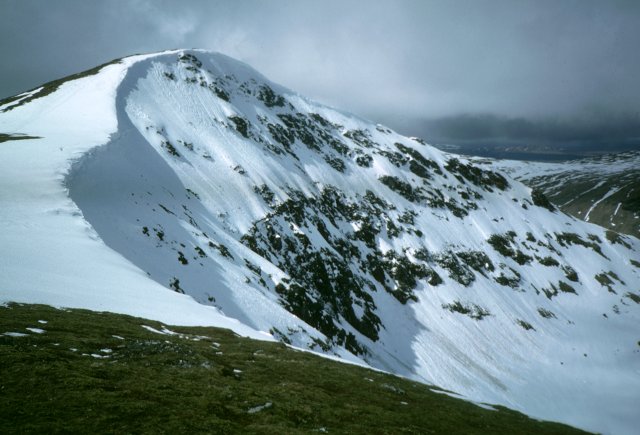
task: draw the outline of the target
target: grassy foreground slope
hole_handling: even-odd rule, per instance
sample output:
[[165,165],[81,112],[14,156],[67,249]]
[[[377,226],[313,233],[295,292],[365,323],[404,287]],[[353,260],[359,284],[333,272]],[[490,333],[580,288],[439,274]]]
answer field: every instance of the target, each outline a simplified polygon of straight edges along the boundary
[[537,421],[505,408],[485,409],[468,402],[450,397],[433,387],[359,367],[341,363],[289,348],[280,343],[264,342],[242,338],[227,330],[201,327],[167,327],[157,322],[128,316],[79,310],[61,310],[45,306],[12,304],[0,307],[0,433],[55,433],[59,432],[106,433],[342,433],[525,433],[548,434],[580,433],[574,429],[560,424]]

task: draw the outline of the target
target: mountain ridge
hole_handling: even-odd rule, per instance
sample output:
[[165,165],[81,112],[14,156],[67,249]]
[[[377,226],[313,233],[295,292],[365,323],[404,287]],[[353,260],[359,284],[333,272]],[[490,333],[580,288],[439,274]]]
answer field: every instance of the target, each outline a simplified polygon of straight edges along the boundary
[[[129,299],[141,303],[160,303],[157,293],[178,301],[183,291],[200,303],[197,309],[206,318],[203,304],[215,306],[208,311],[239,319],[250,331],[268,330],[281,341],[339,355],[420,380],[427,380],[482,401],[503,403],[536,415],[600,430],[630,429],[637,341],[630,326],[639,318],[632,284],[638,281],[638,239],[623,236],[618,242],[607,240],[604,230],[561,214],[541,196],[509,178],[357,118],[314,103],[265,79],[247,66],[224,56],[200,51],[177,51],[125,59],[81,80],[105,82],[104,71],[109,70],[114,91],[103,98],[106,107],[84,126],[111,119],[99,134],[76,131],[77,149],[63,156],[56,183],[59,198],[71,198],[56,214],[69,218],[77,243],[86,244],[87,234],[113,262],[115,253],[127,259],[109,272],[125,269],[147,293]],[[61,96],[61,105],[81,91],[61,88],[0,116],[0,129],[49,138],[60,126],[48,119],[46,128],[37,129],[38,113],[38,103]],[[603,387],[620,410],[601,409],[599,414],[586,415],[602,404],[593,394]],[[558,403],[574,399],[587,382],[592,395],[571,405]],[[12,146],[15,166],[29,154]],[[602,387],[600,378],[605,365],[615,372]],[[15,285],[25,275],[17,273],[2,280]],[[548,384],[536,387],[529,379],[542,376]],[[88,282],[96,282],[95,272],[84,274]],[[116,279],[101,287],[112,292]],[[12,291],[1,298],[13,300],[18,293]],[[83,114],[81,97],[75,115]],[[9,247],[22,250],[14,239]]]

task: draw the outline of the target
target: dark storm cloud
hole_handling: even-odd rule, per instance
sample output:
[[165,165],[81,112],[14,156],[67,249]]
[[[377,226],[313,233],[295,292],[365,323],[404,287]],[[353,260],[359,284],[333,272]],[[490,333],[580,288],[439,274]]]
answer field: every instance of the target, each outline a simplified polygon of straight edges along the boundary
[[434,144],[445,145],[456,145],[469,152],[480,147],[488,149],[499,149],[512,148],[561,151],[575,153],[579,151],[622,151],[634,149],[640,150],[640,117],[631,115],[612,116],[608,114],[570,119],[562,118],[533,119],[507,117],[490,114],[464,114],[432,119],[408,119],[391,121],[390,125],[397,130],[406,134],[419,136]]
[[[489,113],[498,118],[523,119],[538,125],[561,119],[578,128],[594,118],[593,113],[604,113],[612,119],[637,119],[640,99],[640,57],[637,53],[640,36],[640,1],[545,0],[527,1],[420,1],[217,1],[121,0],[101,1],[73,0],[3,0],[0,4],[0,97],[15,94],[48,80],[82,70],[122,55],[181,47],[198,47],[216,50],[245,61],[274,80],[319,100],[379,120],[452,118],[464,113]],[[612,123],[606,125],[621,127],[624,123]]]

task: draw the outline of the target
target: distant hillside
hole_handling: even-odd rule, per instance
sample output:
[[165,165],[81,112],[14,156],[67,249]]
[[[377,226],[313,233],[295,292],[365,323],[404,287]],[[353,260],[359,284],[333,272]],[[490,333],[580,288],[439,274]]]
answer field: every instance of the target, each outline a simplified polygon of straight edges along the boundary
[[503,161],[497,161],[497,166],[531,187],[539,189],[565,212],[588,222],[592,222],[617,232],[631,235],[640,238],[640,151],[631,151],[622,153],[613,154],[561,163],[550,163]]

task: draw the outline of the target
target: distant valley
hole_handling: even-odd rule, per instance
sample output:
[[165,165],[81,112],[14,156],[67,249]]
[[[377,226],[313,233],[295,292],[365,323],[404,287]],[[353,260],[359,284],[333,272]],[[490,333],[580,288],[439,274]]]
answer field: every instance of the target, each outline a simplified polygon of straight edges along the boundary
[[555,204],[563,211],[580,219],[603,226],[617,232],[640,237],[640,150],[617,153],[566,161],[559,163],[497,160],[492,164],[533,188],[540,189]]

